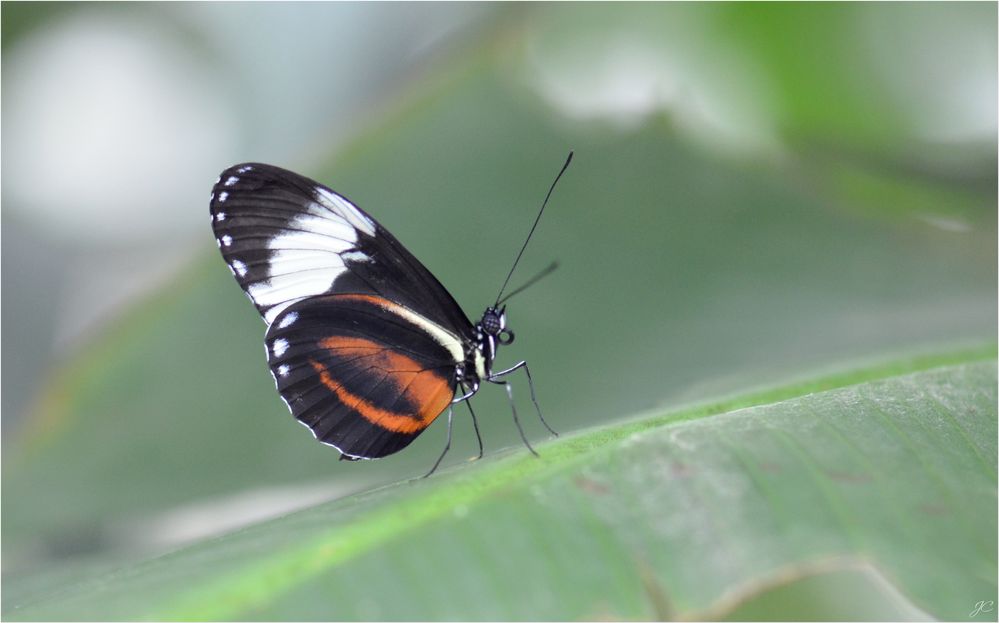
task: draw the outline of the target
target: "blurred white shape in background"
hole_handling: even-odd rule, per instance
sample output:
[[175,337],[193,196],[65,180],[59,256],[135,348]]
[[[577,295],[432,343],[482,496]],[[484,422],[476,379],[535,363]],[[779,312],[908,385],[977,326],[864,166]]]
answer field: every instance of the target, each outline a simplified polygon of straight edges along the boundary
[[543,27],[528,36],[526,52],[529,79],[537,94],[560,113],[574,120],[604,122],[623,131],[632,131],[659,115],[668,115],[679,132],[707,148],[730,155],[779,157],[782,151],[773,121],[773,103],[766,100],[766,73],[758,70],[749,58],[713,39],[709,54],[698,54],[698,46],[682,38],[648,34],[630,24],[621,27],[571,28],[554,35]]
[[378,119],[442,48],[472,38],[494,9],[488,4],[308,3],[149,3],[132,5],[70,4],[8,46],[3,57],[3,208],[6,245],[4,279],[9,301],[2,314],[9,333],[3,355],[20,364],[4,374],[3,412],[5,424],[21,413],[51,364],[72,347],[100,335],[99,329],[117,322],[117,310],[158,287],[181,267],[215,252],[208,219],[208,194],[219,171],[237,161],[260,160],[295,168],[329,157],[338,146]]
[[190,230],[197,224],[190,219],[194,206],[203,207],[216,169],[233,146],[234,125],[204,63],[198,63],[176,39],[165,36],[153,21],[116,14],[101,16],[90,13],[72,17],[27,39],[5,57],[4,88],[11,97],[5,98],[4,161],[6,208],[41,226],[47,234],[79,242],[83,239],[120,240],[126,244]]
[[487,3],[260,3],[182,3],[168,6],[172,13],[201,35],[219,67],[219,81],[224,83],[243,124],[242,151],[251,153],[238,159],[254,159],[290,167],[329,157],[336,147],[362,132],[394,106],[398,97],[411,83],[420,81],[432,55],[463,37],[470,40],[477,31],[476,24],[496,10]]
[[[556,56],[541,51],[541,42],[532,39],[528,47],[528,57],[536,74],[536,87],[543,97],[567,116],[581,121],[602,120],[627,130],[634,129],[647,121],[650,116],[669,106],[677,96],[680,78],[676,67],[667,59],[639,40],[625,36],[620,39],[603,40],[598,47],[603,48],[592,58],[580,58],[578,49]],[[592,45],[580,46],[593,50]]]
[[111,532],[115,546],[125,549],[146,551],[148,556],[182,546],[197,540],[214,537],[281,516],[292,513],[362,490],[372,483],[362,480],[336,484],[320,482],[281,487],[264,487],[228,495],[216,495],[206,500],[196,501],[177,507],[153,517],[132,518],[118,522]]
[[999,127],[997,116],[997,49],[994,3],[920,3],[903,7],[872,3],[856,14],[860,19],[857,25],[858,37],[871,52],[868,56],[883,83],[897,104],[899,112],[909,120],[914,134],[927,141],[959,143],[964,142],[994,141]]
[[5,244],[4,287],[9,296],[2,315],[12,340],[5,342],[4,354],[19,365],[4,375],[3,409],[5,426],[21,414],[33,391],[45,381],[45,369],[69,347],[94,335],[94,329],[114,323],[115,309],[157,287],[192,257],[197,243],[211,244],[208,232],[199,238],[191,234],[208,227],[206,204],[209,190],[220,165],[233,150],[235,123],[204,59],[198,59],[169,23],[147,10],[121,11],[103,4],[68,8],[10,45],[3,57],[3,211]]

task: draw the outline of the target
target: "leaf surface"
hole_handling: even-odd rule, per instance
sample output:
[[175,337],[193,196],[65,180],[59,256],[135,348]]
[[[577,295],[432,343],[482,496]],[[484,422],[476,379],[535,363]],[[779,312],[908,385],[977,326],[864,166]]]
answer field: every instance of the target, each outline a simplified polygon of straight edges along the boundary
[[[942,619],[967,619],[977,601],[996,598],[996,366],[994,361],[970,362],[877,379],[900,365],[778,390],[585,432],[542,445],[542,460],[507,455],[445,472],[440,478],[402,483],[318,506],[78,584],[40,602],[6,612],[7,618],[302,619],[533,619],[715,617],[745,606],[765,589],[803,579],[809,568],[872,568],[903,597],[896,616],[918,618],[921,611]],[[814,393],[810,390],[866,377],[868,381]]]

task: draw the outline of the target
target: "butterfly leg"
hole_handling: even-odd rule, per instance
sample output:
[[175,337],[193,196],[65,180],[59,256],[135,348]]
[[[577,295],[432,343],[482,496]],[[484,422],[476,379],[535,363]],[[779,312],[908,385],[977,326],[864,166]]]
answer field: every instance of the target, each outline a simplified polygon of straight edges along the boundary
[[529,442],[520,423],[514,401],[512,391],[512,387],[507,381],[495,380],[495,375],[487,380],[493,383],[505,386],[508,396],[513,416],[514,421],[524,444],[535,457],[540,456],[533,448]]
[[448,411],[447,441],[444,449],[432,467],[422,478],[426,478],[435,472],[438,467],[450,448],[452,436],[453,406],[449,404]]
[[[459,397],[452,400],[451,403],[456,404],[461,402],[466,401],[476,394],[479,388],[477,381],[476,383],[471,389],[471,390]],[[463,392],[465,390],[464,385],[460,385]]]
[[484,452],[483,444],[480,433],[478,424],[477,419],[471,406],[470,400],[466,400],[465,402],[470,412],[475,432],[477,439],[479,449],[479,453],[476,460],[483,458]]
[[[471,406],[470,398],[478,392],[479,384],[477,380],[469,391],[458,398],[452,400],[452,405],[461,402],[465,402],[470,412],[479,448],[479,453],[476,460],[483,458],[484,450],[477,419]],[[463,383],[459,383],[459,387],[463,393],[466,389]]]
[[539,418],[542,423],[549,432],[557,438],[559,434],[549,426],[543,417],[539,405],[537,401],[532,377],[526,361],[522,361],[508,369],[491,375],[490,380],[509,374],[521,368],[525,371],[528,380],[531,398]]
[[[479,453],[476,460],[483,458],[484,454],[484,449],[479,428],[476,417],[470,403],[470,398],[477,393],[479,386],[477,380],[470,390],[452,401],[452,405],[461,402],[465,402],[470,412],[479,448]],[[463,382],[458,385],[462,392],[466,391]]]

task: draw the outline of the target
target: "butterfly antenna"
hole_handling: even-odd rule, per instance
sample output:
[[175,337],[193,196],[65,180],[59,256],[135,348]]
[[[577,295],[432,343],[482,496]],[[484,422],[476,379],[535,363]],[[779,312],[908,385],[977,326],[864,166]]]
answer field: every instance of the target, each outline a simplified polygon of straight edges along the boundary
[[502,297],[503,293],[537,226],[544,211],[548,201],[557,183],[569,165],[574,153],[570,151],[568,157],[558,175],[557,175],[550,188],[526,239],[517,256],[502,286],[495,305],[498,305]]
[[506,295],[502,299],[497,301],[496,306],[500,305],[511,298],[534,284],[557,269],[559,265],[557,261],[553,261],[550,265],[541,271],[522,285]]

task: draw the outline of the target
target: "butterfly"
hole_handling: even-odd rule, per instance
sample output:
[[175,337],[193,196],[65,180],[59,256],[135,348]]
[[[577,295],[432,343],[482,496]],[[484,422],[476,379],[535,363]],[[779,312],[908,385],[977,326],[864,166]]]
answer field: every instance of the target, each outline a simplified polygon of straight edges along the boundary
[[499,346],[512,344],[515,335],[507,326],[505,301],[555,268],[555,264],[504,298],[503,294],[557,183],[571,161],[571,152],[551,187],[494,304],[487,307],[474,325],[439,280],[377,221],[344,196],[319,183],[282,168],[259,163],[242,163],[224,170],[212,189],[210,207],[212,225],[223,259],[268,326],[265,335],[267,361],[279,394],[295,418],[311,430],[316,439],[339,450],[342,460],[377,459],[403,450],[445,410],[448,414],[447,444],[427,476],[434,472],[451,446],[453,405],[463,402],[469,407],[482,456],[482,442],[470,400],[484,382],[506,386],[513,417],[524,444],[536,455],[520,424],[507,375],[523,368],[528,380],[532,400],[543,425],[555,435],[542,416],[526,360],[502,371],[493,368]]

